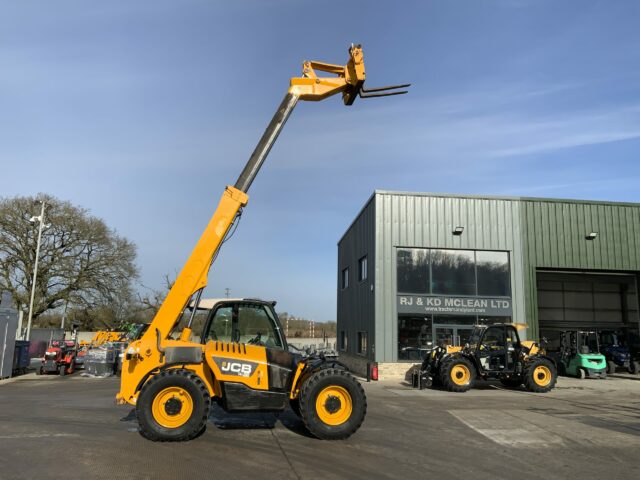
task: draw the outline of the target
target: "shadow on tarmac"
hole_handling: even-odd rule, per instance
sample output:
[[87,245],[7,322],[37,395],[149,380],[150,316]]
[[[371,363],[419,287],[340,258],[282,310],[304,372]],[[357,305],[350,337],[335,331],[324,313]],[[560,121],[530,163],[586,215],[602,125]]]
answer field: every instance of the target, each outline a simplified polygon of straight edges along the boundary
[[[274,429],[278,421],[288,430],[299,435],[309,438],[314,438],[308,431],[304,425],[303,421],[290,409],[278,414],[274,413],[255,412],[239,413],[229,413],[225,411],[218,405],[214,403],[212,406],[208,423],[212,423],[217,428],[223,430],[235,430]],[[135,408],[132,408],[127,415],[120,419],[121,422],[130,422],[135,424],[137,429],[137,421]]]

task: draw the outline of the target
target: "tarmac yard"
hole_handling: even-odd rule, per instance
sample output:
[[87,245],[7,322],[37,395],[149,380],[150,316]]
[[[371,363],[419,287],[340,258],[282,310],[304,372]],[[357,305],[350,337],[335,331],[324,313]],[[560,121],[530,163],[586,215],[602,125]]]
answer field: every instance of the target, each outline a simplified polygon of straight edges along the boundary
[[556,389],[546,395],[506,390],[496,384],[483,383],[470,392],[458,394],[437,390],[414,390],[398,382],[364,383],[368,399],[368,415],[362,428],[347,441],[330,442],[311,439],[298,419],[291,411],[277,417],[271,414],[231,415],[216,408],[203,435],[188,443],[153,443],[140,437],[132,408],[113,405],[118,379],[87,378],[76,375],[64,378],[28,375],[0,385],[0,476],[1,480],[61,478],[122,479],[195,479],[280,478],[284,479],[379,478],[456,478],[631,479],[640,476],[640,378],[620,374],[605,380],[583,380],[560,378]]

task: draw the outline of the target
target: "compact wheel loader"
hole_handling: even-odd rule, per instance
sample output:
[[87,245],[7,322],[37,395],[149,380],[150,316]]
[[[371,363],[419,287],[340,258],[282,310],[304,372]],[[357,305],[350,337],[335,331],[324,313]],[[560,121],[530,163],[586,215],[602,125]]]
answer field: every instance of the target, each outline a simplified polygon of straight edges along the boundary
[[[366,414],[366,398],[361,385],[346,369],[321,357],[302,358],[288,351],[285,337],[272,304],[258,300],[221,301],[215,305],[199,338],[193,339],[192,326],[207,280],[209,270],[222,245],[233,231],[248,200],[247,192],[289,116],[299,100],[316,101],[341,93],[345,105],[351,105],[357,97],[366,98],[402,94],[409,85],[364,90],[365,74],[362,48],[351,45],[347,65],[335,65],[318,62],[303,62],[303,76],[292,78],[286,95],[234,186],[227,186],[214,214],[145,334],[127,348],[123,362],[120,390],[115,399],[118,403],[134,405],[142,435],[156,441],[180,441],[192,439],[204,430],[212,402],[216,402],[228,411],[283,411],[289,406],[300,416],[311,433],[321,439],[346,439],[359,428]],[[186,314],[188,320],[180,332],[173,331]],[[319,77],[316,72],[325,72],[333,76]]]
[[465,392],[472,388],[476,378],[489,379],[499,379],[503,385],[513,389],[523,384],[527,390],[534,392],[546,392],[554,388],[557,380],[557,370],[554,360],[543,353],[538,344],[532,341],[520,341],[518,327],[526,328],[526,325],[510,324],[496,324],[488,326],[482,325],[475,326],[466,345],[462,347],[438,346],[426,355],[420,370],[415,372],[413,382],[415,387],[422,388],[440,384],[450,392]]

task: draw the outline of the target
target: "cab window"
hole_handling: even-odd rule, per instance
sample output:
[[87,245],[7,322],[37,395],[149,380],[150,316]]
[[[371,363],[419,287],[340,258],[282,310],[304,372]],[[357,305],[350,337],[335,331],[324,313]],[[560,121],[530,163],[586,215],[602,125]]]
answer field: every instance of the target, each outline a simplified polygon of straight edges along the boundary
[[500,328],[493,328],[489,327],[486,332],[482,342],[481,349],[489,351],[494,351],[503,350],[505,347],[505,343],[503,330]]
[[232,337],[233,327],[233,310],[231,306],[226,307],[221,307],[217,309],[211,321],[210,327],[205,339],[205,343],[211,340],[229,342],[233,341]]
[[507,328],[506,331],[506,345],[508,350],[512,350],[518,347],[519,343],[517,335],[515,330],[511,328]]
[[261,345],[271,348],[283,348],[282,340],[279,333],[276,329],[275,320],[265,307],[261,305],[240,305],[238,308],[238,324],[237,322],[238,341],[241,343]]

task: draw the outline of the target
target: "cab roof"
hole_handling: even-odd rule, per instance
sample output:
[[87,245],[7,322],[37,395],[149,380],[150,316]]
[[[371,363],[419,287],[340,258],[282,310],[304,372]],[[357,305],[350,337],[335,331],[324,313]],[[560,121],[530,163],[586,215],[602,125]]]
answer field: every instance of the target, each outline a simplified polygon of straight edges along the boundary
[[[223,302],[251,302],[269,304],[275,306],[276,302],[272,301],[264,300],[256,298],[210,298],[206,299],[201,299],[198,305],[198,310],[211,310],[217,304]],[[193,306],[194,302],[193,301],[189,304],[191,309]]]

